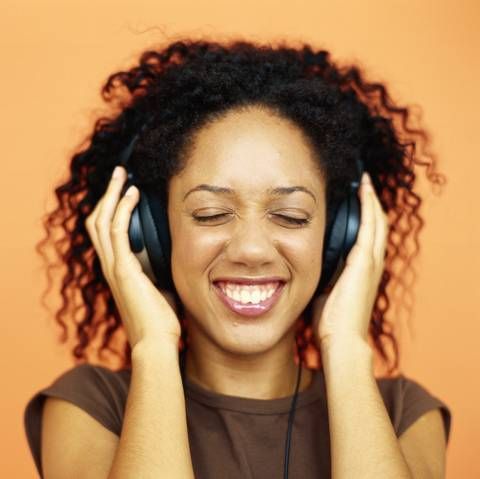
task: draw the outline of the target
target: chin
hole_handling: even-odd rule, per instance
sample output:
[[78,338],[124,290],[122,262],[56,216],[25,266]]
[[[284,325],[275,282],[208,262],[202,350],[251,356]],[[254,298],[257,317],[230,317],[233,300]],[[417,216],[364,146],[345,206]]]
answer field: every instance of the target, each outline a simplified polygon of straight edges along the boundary
[[217,327],[214,334],[208,334],[211,342],[215,343],[218,347],[227,353],[235,355],[259,355],[267,353],[281,343],[288,331],[282,332],[278,330],[278,326],[273,331],[270,325],[246,324],[240,323],[233,320],[228,327]]

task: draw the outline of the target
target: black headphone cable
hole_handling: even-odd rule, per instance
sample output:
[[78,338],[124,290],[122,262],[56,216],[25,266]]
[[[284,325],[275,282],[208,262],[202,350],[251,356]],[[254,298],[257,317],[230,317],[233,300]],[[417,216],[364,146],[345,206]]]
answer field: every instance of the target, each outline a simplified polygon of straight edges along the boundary
[[284,473],[284,479],[288,479],[289,454],[290,450],[291,434],[292,428],[295,412],[295,407],[300,383],[302,368],[301,362],[299,362],[296,387],[289,414],[288,422],[288,426],[285,447]]

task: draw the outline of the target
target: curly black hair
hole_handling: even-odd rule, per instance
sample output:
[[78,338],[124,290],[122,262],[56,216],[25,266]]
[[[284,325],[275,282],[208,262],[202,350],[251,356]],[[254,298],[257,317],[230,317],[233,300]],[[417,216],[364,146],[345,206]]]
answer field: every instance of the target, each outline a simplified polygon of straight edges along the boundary
[[[291,120],[302,129],[311,146],[326,181],[327,226],[332,219],[335,208],[348,192],[348,183],[356,177],[355,158],[360,153],[389,221],[389,231],[385,267],[374,306],[369,331],[375,349],[386,363],[389,358],[382,339],[389,339],[393,347],[393,364],[388,373],[398,368],[399,351],[393,324],[385,318],[391,303],[386,286],[394,284],[408,294],[407,273],[412,272],[411,260],[419,250],[418,235],[424,223],[419,213],[422,200],[414,191],[416,165],[426,167],[426,177],[438,186],[445,181],[444,176],[433,171],[435,155],[427,156],[428,161],[420,161],[417,146],[429,145],[430,137],[425,130],[407,125],[412,117],[412,109],[395,105],[384,84],[365,81],[365,74],[359,66],[338,66],[327,50],[316,50],[303,42],[298,48],[282,43],[261,45],[239,39],[223,43],[189,38],[173,42],[164,47],[142,51],[137,66],[110,75],[100,91],[108,107],[107,112],[95,121],[93,130],[70,159],[70,179],[54,189],[59,206],[45,215],[44,226],[47,234],[35,247],[46,260],[45,247],[51,241],[60,260],[56,263],[47,262],[48,285],[42,300],[51,288],[51,268],[67,266],[61,284],[62,306],[55,312],[55,320],[63,328],[62,343],[68,340],[68,325],[73,326],[77,342],[72,349],[74,362],[85,362],[95,339],[101,341],[96,354],[102,359],[107,351],[120,358],[122,368],[131,366],[131,350],[122,326],[122,322],[84,222],[105,191],[119,154],[149,117],[155,118],[136,143],[129,163],[141,187],[154,190],[167,202],[169,180],[184,168],[194,133],[230,110],[256,106]],[[303,363],[320,363],[320,354],[314,342],[309,318],[299,325],[296,333],[297,359]],[[188,346],[186,323],[182,323],[182,335],[179,342],[180,352]],[[408,252],[407,239],[413,237],[414,249]],[[61,237],[53,239],[58,228]]]

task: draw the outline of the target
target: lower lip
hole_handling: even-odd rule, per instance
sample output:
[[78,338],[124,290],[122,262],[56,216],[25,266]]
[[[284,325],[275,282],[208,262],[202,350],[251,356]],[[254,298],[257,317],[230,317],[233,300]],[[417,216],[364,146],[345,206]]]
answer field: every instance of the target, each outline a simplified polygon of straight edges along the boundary
[[276,290],[271,297],[262,302],[255,304],[250,303],[244,304],[236,301],[224,294],[222,290],[214,283],[214,288],[221,301],[232,311],[243,316],[252,317],[256,317],[264,314],[273,308],[280,298],[282,292],[284,287],[285,283],[280,283]]

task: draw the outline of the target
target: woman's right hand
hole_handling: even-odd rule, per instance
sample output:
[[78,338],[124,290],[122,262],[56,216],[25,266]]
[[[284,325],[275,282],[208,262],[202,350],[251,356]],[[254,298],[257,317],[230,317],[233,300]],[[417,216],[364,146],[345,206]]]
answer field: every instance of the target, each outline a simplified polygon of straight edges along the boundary
[[100,260],[103,273],[110,287],[123,323],[131,349],[141,342],[160,345],[171,341],[177,349],[181,332],[181,327],[176,313],[172,293],[165,291],[160,291],[143,271],[141,264],[129,247],[128,229],[132,212],[139,199],[139,190],[135,187],[130,188],[131,195],[120,195],[127,176],[126,169],[117,166],[118,177],[112,176],[106,191],[86,220],[86,227]]

